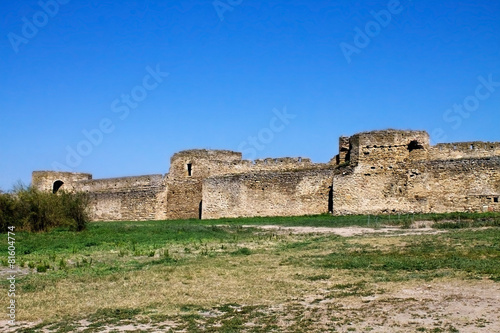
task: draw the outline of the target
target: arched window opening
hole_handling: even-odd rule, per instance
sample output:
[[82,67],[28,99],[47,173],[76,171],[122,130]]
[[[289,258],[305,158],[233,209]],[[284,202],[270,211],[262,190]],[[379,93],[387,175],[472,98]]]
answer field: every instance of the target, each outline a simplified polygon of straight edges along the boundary
[[60,189],[59,188],[65,183],[60,180],[56,180],[53,184],[53,193],[58,193],[56,192]]

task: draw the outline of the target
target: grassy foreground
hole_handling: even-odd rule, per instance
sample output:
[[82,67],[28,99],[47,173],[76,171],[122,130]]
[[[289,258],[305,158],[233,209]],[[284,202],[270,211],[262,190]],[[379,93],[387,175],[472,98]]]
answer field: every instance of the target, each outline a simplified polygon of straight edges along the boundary
[[[25,328],[17,328],[17,332],[39,332],[43,329],[55,332],[72,332],[80,328],[85,332],[116,331],[260,332],[355,332],[458,332],[469,327],[478,332],[494,332],[499,322],[489,317],[454,309],[455,314],[435,311],[433,307],[476,301],[485,308],[499,306],[490,303],[489,297],[499,297],[500,267],[500,214],[491,214],[403,216],[360,216],[342,217],[320,216],[277,218],[228,219],[213,221],[102,222],[89,224],[87,230],[76,232],[58,229],[45,233],[16,233],[16,258],[21,270],[16,281],[17,321],[36,322]],[[345,237],[332,233],[295,233],[294,226],[325,227],[362,227],[372,231]],[[433,229],[412,229],[419,220],[434,221]],[[2,277],[0,293],[7,295],[7,281]],[[7,251],[7,236],[3,233],[0,244]],[[276,225],[284,228],[260,229],[261,225]],[[1,297],[1,308],[6,309],[8,298]],[[400,227],[387,233],[387,225]],[[8,261],[2,259],[4,272]]]

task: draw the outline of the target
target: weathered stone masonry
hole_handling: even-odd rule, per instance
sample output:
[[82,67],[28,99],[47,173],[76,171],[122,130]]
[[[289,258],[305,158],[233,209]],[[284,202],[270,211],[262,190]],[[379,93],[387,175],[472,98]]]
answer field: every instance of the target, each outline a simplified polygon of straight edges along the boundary
[[367,214],[421,212],[486,211],[500,211],[500,142],[479,142],[449,143],[430,146],[428,134],[424,131],[385,130],[360,133],[339,139],[339,154],[328,163],[313,163],[307,158],[283,158],[246,161],[239,152],[219,150],[187,150],[172,155],[169,174],[92,180],[92,174],[45,171],[34,171],[32,177],[32,185],[44,191],[56,192],[62,190],[88,192],[91,200],[91,215],[93,220],[152,220],[197,218],[209,219],[246,216],[290,216],[327,213],[341,214]]

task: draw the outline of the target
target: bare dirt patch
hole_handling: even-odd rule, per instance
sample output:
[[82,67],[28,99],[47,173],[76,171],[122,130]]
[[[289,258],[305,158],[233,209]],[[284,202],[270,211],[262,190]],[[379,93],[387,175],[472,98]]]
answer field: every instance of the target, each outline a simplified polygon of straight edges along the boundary
[[370,234],[384,234],[400,236],[416,234],[433,234],[446,232],[442,230],[436,230],[429,227],[428,226],[403,229],[399,227],[387,226],[379,228],[367,228],[355,226],[351,227],[316,227],[294,226],[289,226],[269,225],[259,226],[245,225],[242,227],[253,227],[268,231],[275,231],[280,234],[333,234],[345,237],[349,237]]
[[[422,283],[391,283],[372,287],[373,295],[332,296],[335,280],[323,282],[322,287],[300,298],[292,298],[285,302],[248,311],[248,307],[244,305],[234,305],[223,311],[217,310],[200,310],[193,313],[196,317],[196,323],[201,327],[216,329],[225,325],[225,321],[239,314],[246,321],[239,331],[248,333],[254,328],[274,327],[281,332],[297,332],[306,330],[312,332],[399,332],[444,332],[481,333],[500,332],[500,285],[488,280],[475,281],[445,280]],[[136,331],[159,332],[190,332],[180,316],[175,319],[159,322],[140,323],[140,322],[108,324],[98,328],[89,321],[79,321],[74,328],[75,333],[93,328],[92,332],[125,332]],[[9,327],[6,321],[0,321],[0,329],[4,332],[15,332],[22,327],[33,327],[36,323],[21,323],[16,327]],[[56,331],[47,327],[37,331],[50,332]]]
[[488,280],[476,281],[447,280],[418,284],[414,282],[387,284],[383,286],[392,290],[379,294],[332,299],[327,298],[321,299],[321,295],[316,295],[317,299],[315,304],[310,305],[310,312],[317,312],[317,320],[328,324],[327,326],[335,325],[339,331],[404,332],[414,331],[431,332],[500,332],[500,288],[497,283]]

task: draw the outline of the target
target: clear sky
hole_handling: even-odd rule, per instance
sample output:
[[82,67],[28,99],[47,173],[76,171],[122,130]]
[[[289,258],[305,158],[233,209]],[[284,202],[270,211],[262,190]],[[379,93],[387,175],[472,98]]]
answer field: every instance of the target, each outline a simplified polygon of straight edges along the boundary
[[428,130],[433,143],[471,140],[500,141],[500,2],[488,0],[400,1],[294,1],[212,0],[130,1],[27,0],[23,1],[2,1],[0,28],[0,189],[8,190],[19,180],[29,184],[32,170],[61,170],[92,173],[95,178],[126,176],[168,172],[170,156],[179,150],[197,148],[241,150],[247,159],[269,157],[309,157],[316,162],[326,162],[338,152],[338,137],[362,131],[390,128]]

